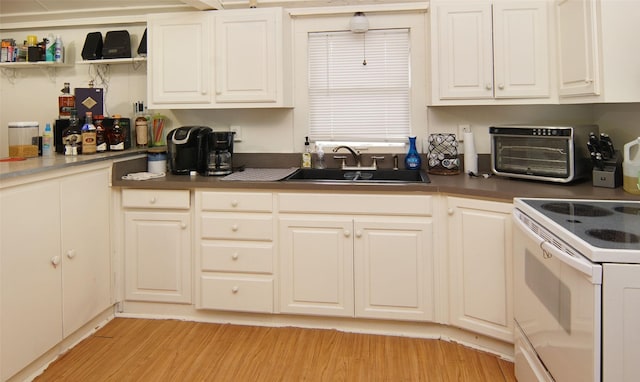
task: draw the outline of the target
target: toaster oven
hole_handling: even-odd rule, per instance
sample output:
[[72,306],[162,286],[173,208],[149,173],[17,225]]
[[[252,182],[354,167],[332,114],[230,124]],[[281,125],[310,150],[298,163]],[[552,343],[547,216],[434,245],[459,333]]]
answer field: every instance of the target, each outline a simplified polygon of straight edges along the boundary
[[550,126],[512,125],[490,127],[492,172],[497,175],[510,177],[562,183],[567,183],[578,179],[590,177],[592,164],[587,145],[590,133],[600,134],[598,125]]

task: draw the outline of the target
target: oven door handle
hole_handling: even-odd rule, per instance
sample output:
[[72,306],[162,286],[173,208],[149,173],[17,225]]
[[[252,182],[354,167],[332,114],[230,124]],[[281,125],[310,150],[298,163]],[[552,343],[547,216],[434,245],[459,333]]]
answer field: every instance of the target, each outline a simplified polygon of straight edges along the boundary
[[514,216],[514,220],[519,229],[532,239],[543,250],[543,256],[545,259],[555,257],[567,265],[579,271],[589,277],[592,284],[602,284],[602,269],[601,265],[592,263],[587,259],[574,256],[561,250],[531,230],[525,223],[520,220],[519,216]]

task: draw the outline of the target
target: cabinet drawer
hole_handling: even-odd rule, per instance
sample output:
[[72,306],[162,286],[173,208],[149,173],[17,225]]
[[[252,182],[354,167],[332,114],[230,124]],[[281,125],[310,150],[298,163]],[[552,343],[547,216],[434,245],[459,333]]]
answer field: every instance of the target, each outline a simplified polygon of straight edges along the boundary
[[271,212],[273,208],[273,198],[271,193],[233,192],[201,192],[201,207],[202,211],[231,211],[254,212]]
[[261,273],[271,274],[273,271],[273,247],[272,243],[241,243],[211,242],[203,242],[201,245],[201,271],[208,271],[234,272]]
[[238,216],[234,214],[208,214],[201,217],[201,236],[203,239],[248,240],[272,240],[273,232],[273,219],[271,214],[242,214],[242,216]]
[[190,209],[190,194],[189,190],[151,190],[129,189],[122,189],[122,203],[124,208],[161,208],[165,209],[169,208],[176,209]]
[[201,291],[200,304],[199,308],[254,312],[273,313],[273,280],[270,278],[254,278],[211,276],[206,275],[201,277]]

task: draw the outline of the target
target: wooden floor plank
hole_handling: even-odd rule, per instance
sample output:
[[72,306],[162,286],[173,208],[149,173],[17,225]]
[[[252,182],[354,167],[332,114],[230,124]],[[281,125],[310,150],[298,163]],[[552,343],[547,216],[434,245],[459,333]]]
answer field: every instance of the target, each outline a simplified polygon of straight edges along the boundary
[[335,330],[259,327],[163,320],[116,318],[92,336],[86,339],[50,365],[36,381],[276,381],[350,381],[359,382],[382,381],[495,382],[502,381],[515,382],[513,364],[487,353],[477,351],[458,344],[445,341],[341,332]]

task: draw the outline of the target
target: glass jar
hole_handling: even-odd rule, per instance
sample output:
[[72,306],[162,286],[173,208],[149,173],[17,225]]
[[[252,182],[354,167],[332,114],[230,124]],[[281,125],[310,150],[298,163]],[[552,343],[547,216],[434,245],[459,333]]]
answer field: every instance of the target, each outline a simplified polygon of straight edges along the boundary
[[39,132],[39,122],[9,122],[8,126],[9,134],[9,157],[21,157],[26,158],[38,156],[39,146],[38,142]]

